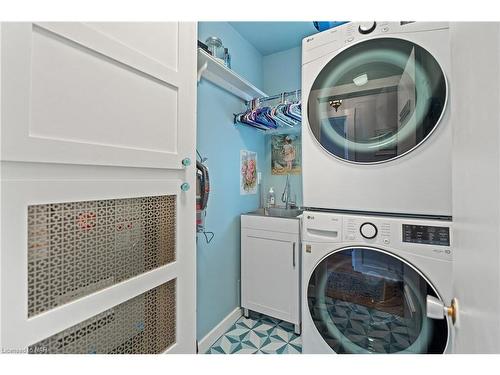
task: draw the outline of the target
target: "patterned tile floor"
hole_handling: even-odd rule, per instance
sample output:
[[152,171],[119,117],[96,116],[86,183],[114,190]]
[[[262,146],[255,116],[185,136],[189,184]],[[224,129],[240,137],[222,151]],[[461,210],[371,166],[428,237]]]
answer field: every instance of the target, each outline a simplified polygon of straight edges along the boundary
[[300,354],[302,349],[301,337],[295,334],[293,325],[261,314],[251,313],[249,318],[241,317],[223,336],[219,338],[207,352],[207,354]]

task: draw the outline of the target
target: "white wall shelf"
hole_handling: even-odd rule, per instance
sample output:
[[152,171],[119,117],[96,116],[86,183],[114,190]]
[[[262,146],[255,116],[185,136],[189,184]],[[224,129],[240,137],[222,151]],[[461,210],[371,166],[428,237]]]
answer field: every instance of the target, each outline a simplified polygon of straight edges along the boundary
[[227,67],[201,48],[198,48],[198,82],[202,77],[240,98],[245,101],[249,101],[257,97],[263,97],[267,95],[243,78]]

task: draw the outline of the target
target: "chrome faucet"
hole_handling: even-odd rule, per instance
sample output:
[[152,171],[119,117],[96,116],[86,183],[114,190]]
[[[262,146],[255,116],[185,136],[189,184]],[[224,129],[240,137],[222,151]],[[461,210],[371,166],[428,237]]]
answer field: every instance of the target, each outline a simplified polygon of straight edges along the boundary
[[290,187],[289,174],[287,174],[286,181],[285,185],[284,190],[281,197],[282,202],[285,203],[285,208],[288,209],[290,208]]

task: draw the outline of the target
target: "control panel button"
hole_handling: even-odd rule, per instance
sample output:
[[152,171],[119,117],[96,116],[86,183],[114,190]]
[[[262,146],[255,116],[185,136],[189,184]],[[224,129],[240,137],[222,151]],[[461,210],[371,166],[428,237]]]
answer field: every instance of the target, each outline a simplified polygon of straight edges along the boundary
[[378,232],[377,228],[374,224],[369,222],[364,222],[360,227],[360,232],[363,237],[367,239],[372,239],[376,237]]
[[368,34],[375,30],[376,26],[376,22],[363,22],[365,23],[361,23],[358,28],[359,33],[364,34]]

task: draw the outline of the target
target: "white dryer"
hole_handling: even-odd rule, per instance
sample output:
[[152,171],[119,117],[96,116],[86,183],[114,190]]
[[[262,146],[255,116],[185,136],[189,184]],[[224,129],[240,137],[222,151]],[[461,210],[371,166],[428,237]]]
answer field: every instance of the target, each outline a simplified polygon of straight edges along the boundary
[[302,331],[303,353],[449,353],[452,349],[453,330],[451,318],[435,319],[435,306],[449,304],[451,300],[452,251],[451,242],[451,221],[412,219],[378,216],[346,215],[305,211],[303,215],[302,274]]
[[448,23],[403,22],[351,23],[304,38],[302,46],[302,77],[303,117],[302,135],[303,153],[303,191],[304,207],[361,211],[446,216],[451,216],[451,137],[448,79],[450,72],[450,52]]

